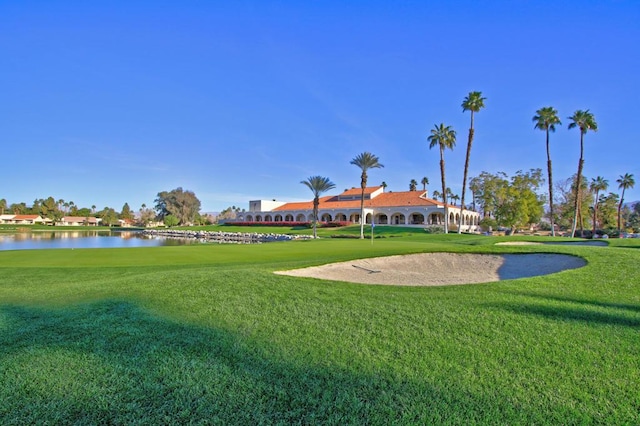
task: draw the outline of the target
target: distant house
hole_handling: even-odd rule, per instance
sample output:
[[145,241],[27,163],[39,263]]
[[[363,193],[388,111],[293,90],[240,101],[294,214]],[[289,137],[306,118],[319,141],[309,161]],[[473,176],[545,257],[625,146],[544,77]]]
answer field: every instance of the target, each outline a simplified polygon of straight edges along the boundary
[[92,217],[83,217],[69,216],[65,216],[60,220],[59,225],[64,226],[98,226],[101,220],[100,218]]
[[3,219],[3,223],[11,224],[24,225],[44,224],[52,222],[47,218],[43,218],[38,215],[2,215],[3,218],[9,216],[13,216],[5,220]]
[[0,215],[0,224],[6,224],[13,223],[13,218],[16,216],[13,214],[4,214]]
[[130,219],[119,219],[118,221],[118,225],[121,227],[130,227],[134,226],[134,221]]
[[[443,225],[445,218],[445,207],[442,202],[427,197],[427,193],[418,191],[384,192],[383,186],[365,188],[364,209],[365,223],[411,226]],[[249,212],[238,213],[237,220],[246,222],[313,221],[313,201],[287,203],[262,200],[256,200],[249,203]],[[360,223],[360,216],[361,188],[352,188],[338,195],[320,197],[318,211],[318,219],[323,222],[339,221],[344,222]],[[457,225],[461,214],[463,214],[462,226],[464,231],[475,231],[478,227],[480,218],[477,212],[467,209],[462,212],[460,206],[448,204],[449,225]]]

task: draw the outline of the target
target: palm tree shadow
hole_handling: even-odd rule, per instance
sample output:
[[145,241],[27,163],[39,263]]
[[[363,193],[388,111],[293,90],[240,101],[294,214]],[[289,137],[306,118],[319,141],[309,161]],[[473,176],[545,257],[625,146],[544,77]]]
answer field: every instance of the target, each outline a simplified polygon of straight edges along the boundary
[[[315,365],[298,358],[289,360],[274,348],[268,348],[234,332],[182,324],[153,315],[128,302],[108,301],[61,310],[0,305],[0,375],[4,382],[0,389],[3,407],[0,411],[0,423],[30,424],[55,419],[56,423],[143,423],[154,424],[179,423],[224,423],[243,424],[266,423],[367,423],[374,419],[379,423],[431,423],[451,416],[449,407],[466,410],[482,418],[482,404],[477,397],[451,388],[434,388],[425,381],[406,381],[390,375],[356,372],[330,365]],[[505,395],[502,403],[506,413],[510,402]]]
[[563,296],[564,297],[553,295],[539,294],[531,292],[513,291],[509,291],[506,293],[517,295],[524,296],[541,300],[547,300],[555,302],[564,302],[588,306],[626,310],[633,312],[640,312],[640,305],[636,304],[617,303],[598,301],[600,300],[582,299]]
[[[508,292],[508,293],[536,299],[533,303],[500,303],[490,305],[519,314],[540,316],[555,320],[566,321],[573,321],[630,327],[635,328],[640,327],[640,320],[637,315],[640,310],[640,306],[631,304],[608,303],[604,302],[582,299],[542,295],[523,292]],[[611,311],[603,311],[603,308]]]

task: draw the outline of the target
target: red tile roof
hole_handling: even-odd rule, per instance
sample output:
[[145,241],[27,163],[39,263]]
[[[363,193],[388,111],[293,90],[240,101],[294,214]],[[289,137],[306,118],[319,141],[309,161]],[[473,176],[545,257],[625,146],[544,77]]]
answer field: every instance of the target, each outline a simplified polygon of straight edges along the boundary
[[13,218],[13,220],[34,220],[40,217],[39,215],[15,215]]
[[[365,199],[364,204],[366,208],[398,207],[419,206],[441,206],[444,204],[433,199],[421,197],[424,193],[420,191],[406,191],[402,192],[392,192],[382,193],[376,196],[372,199]],[[338,198],[355,190],[353,189],[344,192],[338,196],[326,196],[320,198],[319,210],[334,209],[351,209],[360,207],[360,199],[346,200],[341,200]],[[309,210],[313,209],[313,201],[297,202],[287,203],[275,209],[275,211]],[[374,188],[367,188],[370,193],[380,188],[375,186]],[[362,190],[360,188],[356,188],[357,192]]]

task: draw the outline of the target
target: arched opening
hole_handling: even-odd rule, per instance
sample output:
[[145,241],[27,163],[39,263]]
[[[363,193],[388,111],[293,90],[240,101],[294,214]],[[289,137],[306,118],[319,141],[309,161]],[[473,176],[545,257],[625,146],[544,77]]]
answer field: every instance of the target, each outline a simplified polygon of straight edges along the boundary
[[425,223],[424,215],[419,213],[412,213],[410,217],[410,224],[414,225],[423,224]]
[[365,217],[366,217],[365,222],[367,224],[371,224],[372,219],[372,215],[371,213],[367,213]]
[[305,221],[306,219],[305,215],[303,214],[298,214],[296,217],[296,221],[301,222]]
[[258,222],[262,222],[262,217],[261,215],[257,215],[255,219],[257,223]]
[[388,224],[388,216],[385,214],[377,214],[376,217],[375,223],[378,224]]
[[266,215],[264,220],[267,222],[269,222],[273,221],[273,219],[271,215]]
[[331,215],[328,213],[323,213],[320,220],[323,222],[329,222],[333,219],[331,219]]
[[250,222],[253,221],[253,216],[251,215],[247,215],[245,221],[246,221]]
[[396,225],[404,224],[406,223],[405,216],[404,214],[398,213],[394,213],[391,217],[391,224]]
[[337,213],[335,217],[335,221],[347,221],[347,219],[346,215],[342,213]]
[[279,222],[283,221],[282,220],[282,215],[278,214],[276,216],[275,214],[274,221]]
[[350,219],[349,220],[354,223],[359,223],[360,221],[360,215],[358,213],[354,213],[350,215]]
[[289,214],[288,213],[285,217],[285,221],[289,221],[289,222],[293,221],[293,215]]

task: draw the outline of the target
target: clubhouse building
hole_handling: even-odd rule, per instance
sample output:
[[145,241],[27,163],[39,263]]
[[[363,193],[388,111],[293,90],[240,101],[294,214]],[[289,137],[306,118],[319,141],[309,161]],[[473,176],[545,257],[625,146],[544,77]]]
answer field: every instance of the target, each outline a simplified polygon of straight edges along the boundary
[[[364,211],[365,223],[370,224],[398,225],[407,226],[419,226],[444,225],[445,215],[445,207],[442,202],[427,197],[427,193],[418,191],[390,192],[385,192],[382,186],[365,188]],[[250,201],[249,210],[238,214],[236,220],[246,222],[307,222],[313,220],[313,200],[304,202],[282,202],[263,200]],[[360,223],[361,188],[352,188],[338,195],[319,197],[318,218],[320,222],[345,222]],[[480,216],[477,212],[465,208],[462,223],[462,231],[475,232],[479,227]],[[461,213],[461,207],[448,204],[449,227],[458,224]]]

